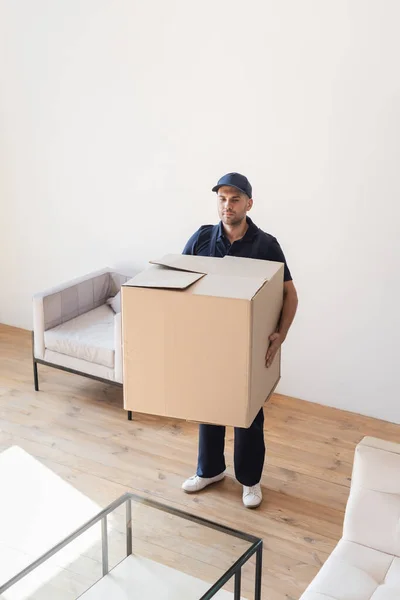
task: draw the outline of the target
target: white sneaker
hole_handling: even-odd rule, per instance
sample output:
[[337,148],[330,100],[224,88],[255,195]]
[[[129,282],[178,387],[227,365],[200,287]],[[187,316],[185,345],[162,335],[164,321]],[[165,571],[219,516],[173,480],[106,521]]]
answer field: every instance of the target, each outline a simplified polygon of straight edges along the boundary
[[211,478],[203,478],[197,475],[195,475],[186,480],[182,485],[183,490],[188,493],[192,493],[197,492],[203,489],[209,485],[222,480],[225,476],[225,472],[223,472],[218,475]]
[[262,500],[262,493],[260,483],[253,486],[243,486],[243,503],[245,507],[250,508],[256,508],[261,504]]

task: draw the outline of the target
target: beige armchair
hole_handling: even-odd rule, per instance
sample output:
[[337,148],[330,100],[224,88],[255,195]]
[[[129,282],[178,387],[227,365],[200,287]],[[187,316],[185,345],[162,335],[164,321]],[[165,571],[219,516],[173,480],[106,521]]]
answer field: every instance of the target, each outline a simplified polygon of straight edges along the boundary
[[301,598],[301,600],[399,600],[400,596],[400,444],[385,441],[366,436],[357,446],[355,456],[350,494],[346,510],[342,538],[322,568]]
[[59,286],[34,295],[33,300],[33,361],[35,390],[39,391],[38,364],[42,364],[102,381],[119,385],[123,384],[122,355],[122,338],[120,296],[118,296],[121,286],[131,277],[105,269],[65,283]]

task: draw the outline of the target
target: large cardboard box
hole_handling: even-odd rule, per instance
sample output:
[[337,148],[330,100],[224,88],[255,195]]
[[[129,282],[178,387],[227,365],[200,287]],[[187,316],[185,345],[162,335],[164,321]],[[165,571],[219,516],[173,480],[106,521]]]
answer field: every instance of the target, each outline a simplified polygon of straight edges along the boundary
[[126,410],[214,424],[249,427],[259,410],[275,388],[280,378],[280,352],[270,368],[265,367],[265,358],[269,335],[275,331],[282,309],[284,264],[267,261],[233,257],[217,258],[169,254],[122,286],[122,302],[124,385],[124,406]]

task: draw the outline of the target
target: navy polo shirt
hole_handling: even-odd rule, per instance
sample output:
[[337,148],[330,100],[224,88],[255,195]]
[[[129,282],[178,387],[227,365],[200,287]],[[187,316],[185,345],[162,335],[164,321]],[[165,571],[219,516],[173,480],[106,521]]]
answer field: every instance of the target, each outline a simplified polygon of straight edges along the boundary
[[291,281],[292,277],[283,252],[276,238],[257,227],[248,216],[247,218],[248,228],[243,238],[235,241],[231,244],[226,236],[221,222],[216,225],[205,225],[199,228],[192,236],[187,243],[182,254],[193,255],[223,257],[226,255],[273,261],[284,263],[284,281]]

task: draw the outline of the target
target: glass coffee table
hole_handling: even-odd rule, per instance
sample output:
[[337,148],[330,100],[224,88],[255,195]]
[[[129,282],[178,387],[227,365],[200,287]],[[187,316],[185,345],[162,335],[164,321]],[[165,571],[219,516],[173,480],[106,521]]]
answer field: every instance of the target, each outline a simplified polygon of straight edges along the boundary
[[156,600],[207,600],[213,598],[220,600],[261,600],[262,543],[261,539],[154,501],[132,494],[125,494],[40,557],[23,568],[5,582],[0,581],[0,600],[24,600],[28,598],[35,600],[127,600],[131,599]]

